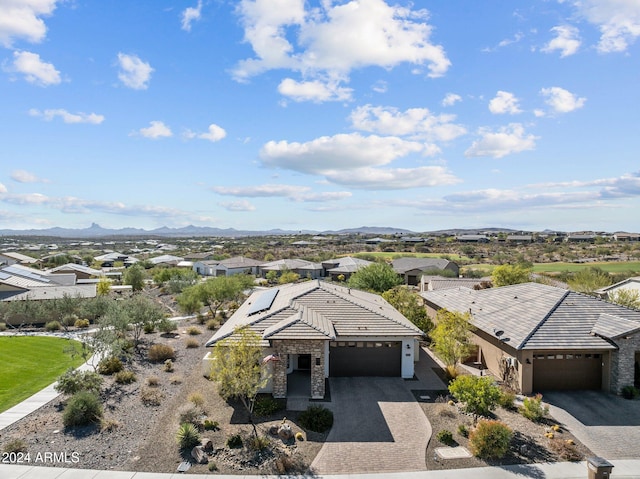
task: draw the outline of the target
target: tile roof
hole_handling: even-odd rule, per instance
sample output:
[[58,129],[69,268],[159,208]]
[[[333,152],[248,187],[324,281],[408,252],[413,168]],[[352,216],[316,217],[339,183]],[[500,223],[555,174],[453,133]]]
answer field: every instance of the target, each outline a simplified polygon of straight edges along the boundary
[[422,292],[421,296],[434,305],[451,310],[471,313],[473,325],[489,334],[494,334],[497,329],[505,331],[500,337],[507,344],[517,349],[615,349],[611,342],[591,332],[600,319],[599,332],[607,332],[611,324],[605,320],[600,320],[603,313],[622,318],[627,326],[631,325],[625,321],[637,322],[640,328],[640,311],[636,311],[600,300],[594,297],[536,283],[522,284],[476,291],[463,288],[451,290]]
[[232,337],[234,332],[238,327],[247,326],[265,339],[333,339],[342,336],[408,336],[413,337],[422,335],[421,331],[381,297],[382,296],[316,280],[280,286],[269,309],[249,315],[254,304],[260,301],[261,296],[274,290],[261,290],[254,292],[213,336],[206,344],[210,346],[227,337]]
[[400,274],[403,274],[408,271],[415,270],[440,269],[445,269],[451,262],[448,260],[440,258],[423,258],[403,257],[393,260],[392,264],[393,270]]
[[640,322],[627,319],[605,313],[601,313],[593,327],[591,333],[605,338],[616,339],[625,335],[632,334],[640,331]]

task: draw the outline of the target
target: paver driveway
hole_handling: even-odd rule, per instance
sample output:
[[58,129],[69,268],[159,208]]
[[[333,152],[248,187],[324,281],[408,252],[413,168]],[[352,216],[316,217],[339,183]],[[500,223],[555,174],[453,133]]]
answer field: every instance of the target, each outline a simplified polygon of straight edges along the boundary
[[571,432],[595,454],[609,460],[622,459],[640,459],[640,401],[636,400],[632,401],[603,392],[593,391],[582,391],[578,392],[549,392],[544,395],[544,400],[551,405],[551,413],[554,418],[565,425]]
[[425,470],[425,453],[428,441],[431,435],[431,426],[403,379],[397,378],[360,378],[330,378],[330,386],[332,401],[328,406],[334,413],[334,425],[320,452],[311,465],[312,472],[318,474],[379,473]]

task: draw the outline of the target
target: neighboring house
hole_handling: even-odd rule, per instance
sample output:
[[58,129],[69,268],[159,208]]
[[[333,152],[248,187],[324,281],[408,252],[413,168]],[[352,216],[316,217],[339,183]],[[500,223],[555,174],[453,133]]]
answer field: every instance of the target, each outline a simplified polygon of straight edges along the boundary
[[324,270],[322,264],[299,259],[282,259],[266,263],[262,263],[259,267],[258,272],[259,276],[265,278],[267,273],[270,271],[274,271],[279,275],[285,271],[291,271],[300,275],[301,278],[317,279],[322,277]]
[[[292,373],[304,377],[309,385],[309,397],[320,399],[325,396],[325,378],[339,376],[392,376],[412,378],[414,374],[414,362],[418,357],[417,341],[423,333],[389,304],[381,296],[320,281],[308,281],[254,292],[205,345],[210,347],[227,338],[233,343],[235,329],[246,325],[261,337],[265,356],[277,359],[267,363],[271,371],[271,380],[265,391],[278,398],[287,397],[288,379]],[[211,352],[203,360],[203,373],[208,374],[211,357]]]
[[89,267],[72,263],[63,265],[47,270],[46,273],[47,275],[73,274],[76,276],[77,282],[81,282],[103,276],[104,274],[101,270],[97,270]]
[[192,253],[185,255],[185,259],[194,261],[194,263],[198,261],[203,261],[212,260],[216,257],[215,256],[220,254],[219,252],[215,251],[210,251],[208,252]]
[[533,241],[533,236],[531,235],[509,235],[505,238],[507,243],[516,244],[523,244],[532,243]]
[[5,252],[0,254],[0,265],[9,265],[16,264],[29,265],[34,264],[38,262],[38,260],[30,256],[24,255],[20,253],[14,252]]
[[638,276],[629,278],[617,283],[594,291],[595,294],[604,299],[610,299],[611,293],[615,293],[622,290],[633,292],[640,294],[640,276]]
[[222,260],[211,260],[197,261],[193,263],[193,269],[199,274],[203,276],[229,276],[237,274],[247,274],[258,275],[258,267],[264,262],[240,256]]
[[328,277],[332,280],[337,281],[341,275],[343,280],[348,280],[351,275],[360,269],[373,264],[371,261],[364,260],[357,258],[347,256],[347,257],[338,258],[321,262],[324,271],[323,274],[324,277]]
[[465,288],[421,293],[430,316],[434,318],[438,309],[470,313],[475,330],[472,335],[473,341],[478,347],[477,360],[499,378],[508,381],[525,395],[546,390],[602,390],[617,393],[625,386],[640,380],[634,370],[640,362],[640,312],[606,302],[591,296],[537,283],[525,283],[515,285],[476,291]]
[[116,262],[122,262],[125,266],[129,266],[134,264],[140,261],[135,257],[120,253],[116,252],[111,252],[98,256],[93,259],[101,263],[101,267],[113,267]]
[[456,240],[459,242],[467,242],[486,243],[490,242],[490,240],[486,235],[474,234],[462,234],[464,235],[460,235],[456,236]]
[[459,268],[457,264],[445,259],[437,258],[422,258],[404,257],[393,260],[392,265],[395,272],[403,278],[405,284],[415,286],[420,284],[420,279],[425,271],[442,270],[446,270],[450,271],[457,276],[459,275]]
[[613,236],[614,240],[617,241],[630,241],[628,242],[636,241],[640,241],[640,234],[636,233],[635,233],[616,232]]
[[565,243],[566,242],[584,242],[591,243],[595,242],[596,236],[597,235],[591,234],[570,234],[564,238]]
[[471,289],[479,289],[491,282],[491,277],[486,277],[478,279],[472,278],[449,278],[438,276],[432,276],[422,275],[420,282],[420,292],[429,291],[438,291],[448,289],[453,289],[461,287],[465,287]]
[[179,265],[180,263],[184,261],[184,258],[172,255],[160,255],[162,256],[152,257],[147,260],[155,266],[170,266],[174,267]]

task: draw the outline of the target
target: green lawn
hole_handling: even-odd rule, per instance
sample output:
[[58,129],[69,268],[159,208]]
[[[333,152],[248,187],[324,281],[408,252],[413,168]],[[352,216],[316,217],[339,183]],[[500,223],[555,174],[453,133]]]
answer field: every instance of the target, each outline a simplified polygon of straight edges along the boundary
[[81,342],[61,338],[26,336],[6,336],[0,338],[0,412],[4,411],[54,382],[65,371],[71,366],[76,367],[83,363],[82,357],[78,354],[73,360],[68,350],[72,347],[79,352],[82,348]]
[[562,262],[552,263],[536,263],[534,266],[534,272],[546,272],[550,273],[566,271],[575,272],[591,267],[597,267],[607,272],[615,273],[631,271],[640,272],[640,262],[634,261],[636,262],[605,262],[583,263],[566,263]]
[[445,257],[453,261],[470,261],[473,259],[464,255],[454,254],[424,253],[387,252],[362,252],[353,254],[350,256],[359,257],[365,257],[370,256],[387,260],[391,260],[403,257],[430,258],[440,258]]

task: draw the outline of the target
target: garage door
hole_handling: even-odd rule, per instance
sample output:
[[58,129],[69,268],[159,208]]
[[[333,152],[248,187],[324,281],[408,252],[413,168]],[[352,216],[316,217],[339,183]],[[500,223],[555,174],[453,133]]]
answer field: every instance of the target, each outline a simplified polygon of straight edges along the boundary
[[602,354],[594,354],[553,353],[555,354],[534,355],[533,384],[534,392],[545,390],[600,390],[602,379]]
[[335,377],[360,376],[401,376],[401,342],[370,342],[343,342],[331,343],[329,358],[330,376]]

